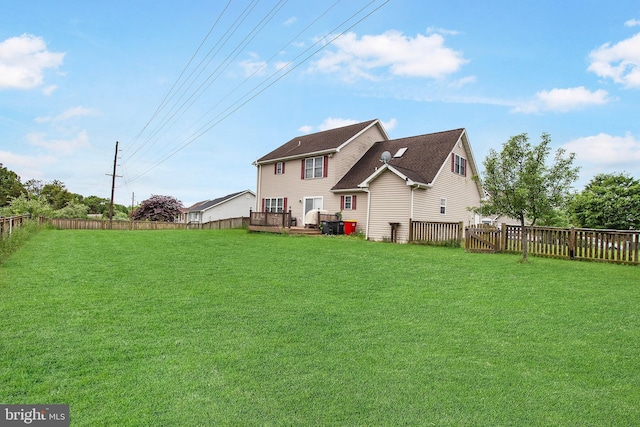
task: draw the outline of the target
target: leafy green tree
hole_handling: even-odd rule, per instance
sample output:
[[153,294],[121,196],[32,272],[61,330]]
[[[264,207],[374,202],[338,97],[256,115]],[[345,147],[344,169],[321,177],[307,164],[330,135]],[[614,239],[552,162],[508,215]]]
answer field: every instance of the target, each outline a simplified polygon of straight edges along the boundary
[[110,199],[98,197],[99,196],[88,196],[83,199],[83,203],[88,207],[88,214],[108,214],[109,207],[110,203]]
[[578,168],[573,166],[575,154],[565,155],[565,150],[558,148],[551,165],[547,165],[547,158],[551,152],[551,139],[549,134],[542,133],[540,145],[534,146],[529,142],[528,135],[525,133],[511,137],[504,145],[500,154],[492,148],[483,163],[485,168],[481,181],[489,196],[482,201],[481,209],[482,213],[505,215],[519,220],[524,231],[523,242],[523,261],[527,260],[528,222],[534,226],[538,220],[552,220],[559,209],[564,208],[572,184],[578,177]]
[[640,181],[628,175],[622,174],[598,174],[587,185],[583,191],[576,195],[571,205],[571,211],[576,222],[579,226],[589,228],[626,230],[631,229],[640,229]]
[[58,210],[63,208],[69,203],[75,200],[75,196],[70,192],[66,188],[65,184],[59,180],[55,180],[51,182],[44,185],[41,191],[41,195],[44,197],[54,210]]
[[42,197],[34,197],[30,198],[24,193],[19,196],[11,200],[8,206],[0,209],[0,215],[5,216],[31,214],[32,219],[41,216],[49,217],[53,211],[47,201]]
[[69,202],[66,206],[61,209],[55,210],[51,215],[51,217],[56,218],[87,218],[88,207],[84,204],[73,202]]
[[26,192],[24,187],[20,180],[20,177],[14,172],[4,167],[0,162],[0,207],[8,205],[11,199],[17,197]]
[[42,194],[42,190],[44,186],[45,185],[43,181],[34,179],[29,179],[31,180],[26,181],[24,185],[24,186],[27,191],[27,195],[30,197],[40,197]]
[[174,222],[180,212],[180,208],[183,207],[182,203],[173,197],[169,196],[153,195],[152,197],[143,201],[131,214],[131,219],[136,220],[163,221],[170,222]]

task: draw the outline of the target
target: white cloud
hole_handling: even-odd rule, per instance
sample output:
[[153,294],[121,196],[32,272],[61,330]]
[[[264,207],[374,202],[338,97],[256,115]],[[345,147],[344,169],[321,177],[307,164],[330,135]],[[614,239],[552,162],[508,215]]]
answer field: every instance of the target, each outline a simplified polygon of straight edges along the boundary
[[89,146],[88,137],[87,132],[83,130],[77,134],[74,138],[68,139],[47,139],[45,134],[41,133],[31,133],[26,136],[28,143],[31,145],[44,148],[51,151],[62,154],[69,154],[81,148]]
[[309,125],[305,125],[298,128],[298,131],[304,134],[308,134],[313,132],[314,129],[313,126]]
[[49,96],[53,94],[53,92],[57,89],[57,85],[49,85],[42,88],[42,92],[45,96]]
[[392,76],[407,77],[434,78],[439,79],[456,72],[469,61],[463,58],[462,53],[449,48],[444,45],[444,37],[438,33],[427,36],[419,34],[415,37],[408,37],[397,31],[388,31],[379,35],[364,35],[359,40],[355,33],[350,32],[332,42],[335,49],[327,52],[318,60],[312,64],[311,70],[329,73],[340,73],[345,80],[351,81],[361,78],[373,80],[381,78],[375,74],[376,70],[386,69]]
[[468,76],[461,78],[454,81],[449,84],[449,87],[458,88],[460,88],[468,84],[475,83],[477,79],[476,80],[476,76]]
[[460,34],[460,32],[456,30],[450,30],[442,28],[434,27],[428,27],[426,31],[426,32],[430,34],[437,33],[447,35],[456,35]]
[[640,20],[634,19],[630,19],[624,23],[625,26],[630,27],[636,26],[640,26]]
[[292,25],[293,23],[297,22],[297,17],[291,17],[284,21],[283,25],[286,26]]
[[239,63],[240,67],[244,70],[245,77],[249,77],[255,75],[261,76],[265,74],[267,62],[259,59],[258,55],[254,53],[250,53],[251,59],[244,60]]
[[[42,85],[44,81],[44,71],[49,68],[57,68],[62,64],[65,54],[63,53],[48,52],[46,44],[42,38],[27,34],[23,34],[22,36],[10,38],[0,43],[0,90],[5,89],[32,89]],[[51,91],[50,88],[45,90],[45,94]]]
[[53,155],[35,156],[27,156],[5,151],[0,151],[0,157],[4,166],[18,174],[24,182],[27,179],[37,179],[45,177],[42,171],[43,166],[54,164],[58,161]]
[[77,117],[88,116],[96,114],[96,111],[80,106],[71,108],[56,116],[52,117],[48,116],[44,117],[38,117],[34,119],[37,123],[54,123],[66,120]]
[[[347,119],[328,117],[321,124],[317,126],[306,125],[299,128],[297,130],[305,134],[311,133],[315,131],[324,131],[354,124],[362,122],[361,120]],[[382,122],[383,127],[387,130],[393,129],[397,124],[397,120],[393,118],[386,122]]]
[[321,131],[342,127],[358,123],[361,121],[351,119],[347,119],[335,118],[330,117],[325,119],[323,123],[317,127]]
[[388,131],[393,129],[396,127],[397,123],[397,119],[393,118],[389,119],[391,120],[384,122],[383,120],[382,124],[385,129],[386,130]]
[[640,33],[621,41],[614,45],[607,43],[596,49],[589,54],[590,63],[588,70],[596,74],[601,77],[610,78],[615,82],[623,85],[629,88],[640,88]]
[[559,112],[565,112],[582,109],[589,106],[606,104],[611,100],[608,95],[607,91],[600,89],[592,92],[582,86],[578,87],[562,89],[555,88],[549,91],[545,90],[536,93],[534,100],[522,103],[512,109],[513,112],[528,113],[534,113],[546,111]]
[[629,164],[636,165],[640,160],[640,141],[628,133],[624,136],[615,136],[604,133],[601,133],[596,135],[575,139],[562,146],[569,152],[576,153],[576,159],[580,162],[585,162],[609,166],[619,166]]

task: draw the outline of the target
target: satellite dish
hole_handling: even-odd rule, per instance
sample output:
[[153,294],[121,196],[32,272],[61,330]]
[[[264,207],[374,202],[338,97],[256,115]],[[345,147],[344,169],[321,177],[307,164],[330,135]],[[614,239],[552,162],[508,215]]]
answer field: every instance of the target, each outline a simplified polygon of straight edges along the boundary
[[392,156],[390,152],[388,151],[384,151],[381,155],[380,161],[386,164],[391,160]]

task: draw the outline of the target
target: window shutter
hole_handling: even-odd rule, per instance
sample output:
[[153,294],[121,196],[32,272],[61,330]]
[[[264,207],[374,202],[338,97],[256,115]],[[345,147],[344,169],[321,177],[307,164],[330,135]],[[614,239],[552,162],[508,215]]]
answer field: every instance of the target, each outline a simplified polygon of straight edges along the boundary
[[282,164],[281,173],[284,174],[285,172],[285,163],[283,160]]
[[452,153],[451,158],[451,171],[454,172],[455,172],[455,155],[456,154]]
[[324,156],[323,161],[324,159],[323,172],[323,177],[327,177],[328,175],[328,156]]
[[265,212],[265,200],[266,199],[262,198],[262,212]]
[[274,174],[277,174],[277,167],[278,163],[276,163],[278,162],[274,163]]
[[341,211],[344,210],[344,198],[346,197],[342,196],[341,195],[340,204],[340,209]]
[[356,200],[357,196],[355,195],[353,195],[352,198],[352,210],[355,210],[356,208]]
[[287,200],[286,196],[283,200],[283,211],[286,212],[287,210]]
[[466,178],[467,174],[467,163],[466,159],[462,159],[462,163],[464,167],[464,175]]
[[301,179],[305,179],[305,159],[302,159],[301,164]]

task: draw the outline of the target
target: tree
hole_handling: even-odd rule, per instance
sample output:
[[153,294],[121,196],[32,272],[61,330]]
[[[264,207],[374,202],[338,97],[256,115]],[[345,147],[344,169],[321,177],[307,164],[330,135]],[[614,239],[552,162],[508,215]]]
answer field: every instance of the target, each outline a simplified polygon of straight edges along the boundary
[[107,214],[108,217],[109,206],[110,204],[110,199],[98,197],[99,196],[88,196],[83,199],[83,203],[89,208],[88,213],[91,214],[103,214],[101,215]]
[[183,207],[182,203],[173,197],[169,196],[153,195],[152,197],[143,201],[131,214],[131,218],[134,220],[138,220],[161,221],[174,222],[180,212],[180,208]]
[[500,154],[492,148],[483,163],[485,168],[481,181],[489,196],[483,200],[481,209],[483,213],[505,215],[519,220],[523,230],[523,261],[527,261],[528,221],[532,226],[540,219],[552,220],[557,211],[565,206],[571,186],[578,176],[579,167],[573,167],[574,153],[565,158],[565,150],[558,149],[551,165],[547,167],[546,160],[551,151],[550,134],[542,133],[540,145],[534,146],[530,145],[527,133],[511,137],[504,145]]
[[30,197],[40,197],[42,194],[42,190],[44,186],[44,182],[40,180],[32,179],[30,179],[25,182],[24,186],[27,191],[27,196]]
[[34,197],[28,198],[25,193],[11,200],[8,206],[0,209],[0,216],[6,216],[30,214],[32,218],[36,218],[40,216],[50,216],[52,212],[51,207],[43,197]]
[[4,167],[0,162],[0,207],[8,205],[12,199],[17,197],[26,192],[26,191],[20,180],[20,177],[14,172]]
[[598,174],[587,185],[583,191],[576,195],[571,205],[571,211],[576,222],[581,227],[625,230],[630,229],[640,229],[640,181],[628,175],[622,174]]
[[55,180],[51,182],[46,184],[42,187],[41,194],[44,197],[54,210],[58,210],[63,208],[69,203],[75,200],[75,196],[70,192],[66,188],[65,184],[59,180]]
[[87,213],[89,208],[85,205],[80,203],[73,202],[69,202],[66,206],[60,209],[53,211],[50,217],[57,218],[87,218]]

